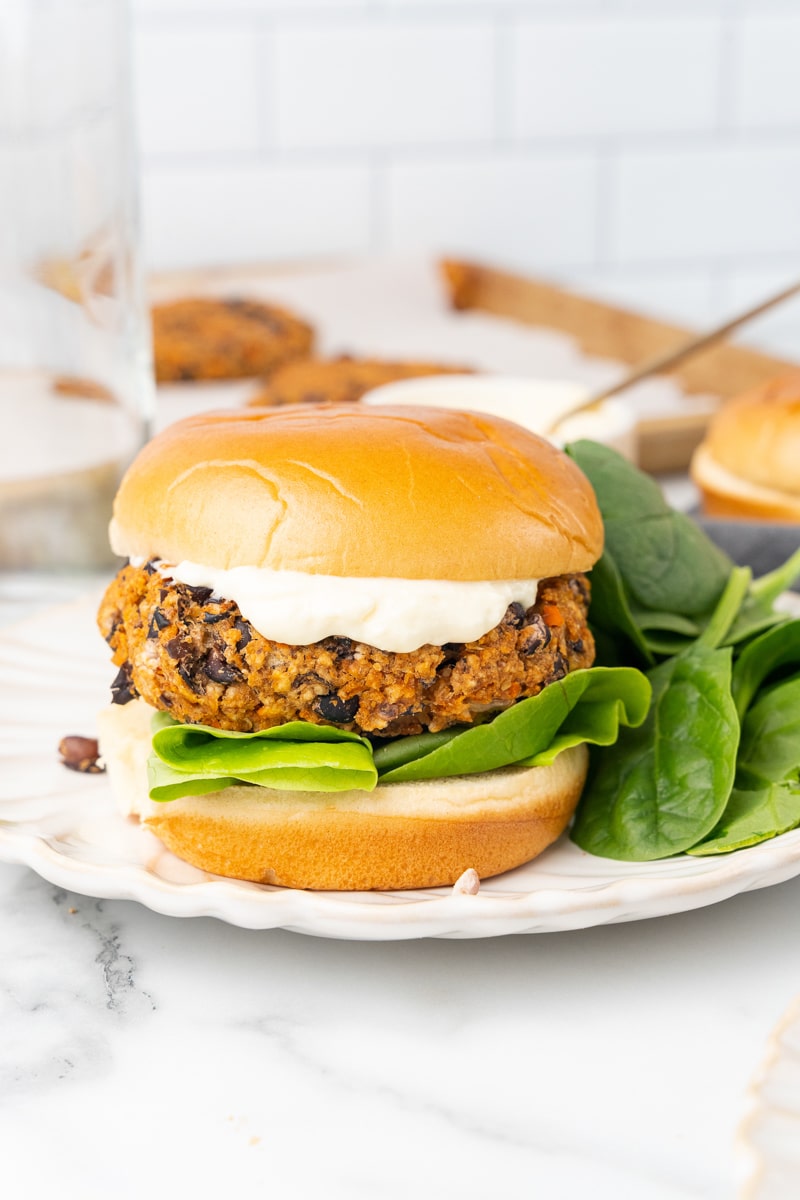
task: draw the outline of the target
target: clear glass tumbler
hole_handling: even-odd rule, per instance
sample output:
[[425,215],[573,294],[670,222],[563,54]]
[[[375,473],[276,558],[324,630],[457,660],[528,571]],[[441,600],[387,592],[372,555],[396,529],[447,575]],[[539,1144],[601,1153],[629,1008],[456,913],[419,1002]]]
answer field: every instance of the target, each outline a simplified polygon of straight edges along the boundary
[[154,412],[149,322],[145,303],[138,233],[137,176],[131,105],[129,12],[126,0],[0,0],[0,557],[0,568],[62,568],[99,566],[111,560],[106,534],[113,496],[122,471],[147,436]]

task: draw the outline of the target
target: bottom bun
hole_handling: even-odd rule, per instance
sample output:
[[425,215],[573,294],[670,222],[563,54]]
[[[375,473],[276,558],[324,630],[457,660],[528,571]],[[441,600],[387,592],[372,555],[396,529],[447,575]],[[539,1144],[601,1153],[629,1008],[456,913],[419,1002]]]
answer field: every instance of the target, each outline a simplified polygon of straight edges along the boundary
[[146,761],[150,750],[150,708],[140,700],[100,714],[100,745],[115,795],[124,812],[136,815],[175,855],[210,873],[261,883],[316,890],[390,890],[451,885],[470,867],[483,879],[503,872],[535,858],[564,832],[580,797],[588,766],[588,751],[584,745],[563,752],[551,767],[505,769],[449,779],[378,785],[374,790],[331,793],[289,791],[243,786],[167,802],[152,802],[147,795]]
[[739,520],[758,520],[781,523],[800,523],[800,496],[794,495],[745,480],[733,474],[717,462],[706,446],[701,445],[695,453],[691,466],[691,475],[700,492],[703,514],[713,518]]

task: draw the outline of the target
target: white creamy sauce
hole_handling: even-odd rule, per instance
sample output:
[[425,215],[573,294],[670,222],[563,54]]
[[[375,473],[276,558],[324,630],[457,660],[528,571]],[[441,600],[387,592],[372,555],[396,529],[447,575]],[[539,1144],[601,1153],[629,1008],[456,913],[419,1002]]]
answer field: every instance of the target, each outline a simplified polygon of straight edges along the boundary
[[246,619],[264,638],[292,645],[308,645],[330,636],[348,637],[390,652],[410,652],[424,645],[474,641],[499,624],[509,604],[516,601],[526,608],[536,602],[538,580],[464,582],[386,578],[349,578],[244,566],[225,570],[185,561],[160,568],[177,581],[195,587],[211,587],[215,595],[235,602]]

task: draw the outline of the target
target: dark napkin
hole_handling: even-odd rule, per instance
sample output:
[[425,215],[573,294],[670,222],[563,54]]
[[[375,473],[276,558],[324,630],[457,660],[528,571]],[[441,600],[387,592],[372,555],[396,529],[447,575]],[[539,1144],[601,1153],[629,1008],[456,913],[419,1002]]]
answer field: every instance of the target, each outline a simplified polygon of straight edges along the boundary
[[[787,560],[800,547],[800,525],[706,519],[695,517],[699,525],[718,546],[722,549],[739,565],[750,566],[757,577],[771,571]],[[794,590],[800,591],[800,581],[795,581]]]

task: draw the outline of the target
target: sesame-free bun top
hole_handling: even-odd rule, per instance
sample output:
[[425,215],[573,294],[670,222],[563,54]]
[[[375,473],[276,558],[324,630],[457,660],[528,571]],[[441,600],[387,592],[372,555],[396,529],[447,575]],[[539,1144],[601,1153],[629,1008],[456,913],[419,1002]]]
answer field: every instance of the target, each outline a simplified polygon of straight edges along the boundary
[[222,569],[245,566],[343,576],[462,580],[532,579],[590,569],[602,552],[603,526],[591,486],[575,464],[551,444],[511,422],[483,414],[407,407],[358,408],[333,405],[294,409],[231,411],[198,415],[169,426],[141,451],[124,477],[115,502],[111,533],[113,550],[121,556],[195,562]]
[[702,492],[705,511],[711,516],[755,518],[777,521],[800,521],[800,375],[800,371],[771,380],[723,406],[712,422],[705,439],[695,454],[692,464],[692,477]]

